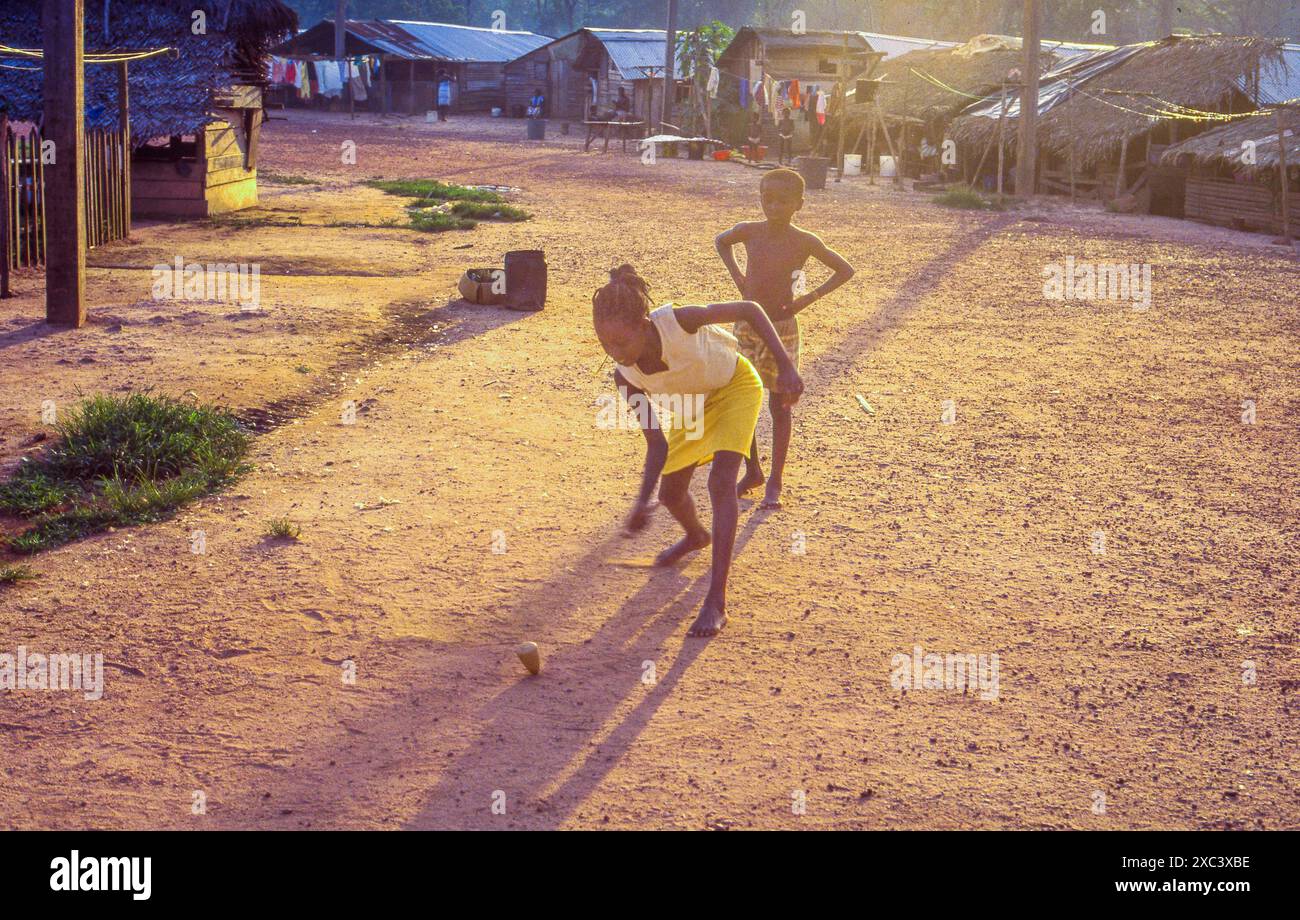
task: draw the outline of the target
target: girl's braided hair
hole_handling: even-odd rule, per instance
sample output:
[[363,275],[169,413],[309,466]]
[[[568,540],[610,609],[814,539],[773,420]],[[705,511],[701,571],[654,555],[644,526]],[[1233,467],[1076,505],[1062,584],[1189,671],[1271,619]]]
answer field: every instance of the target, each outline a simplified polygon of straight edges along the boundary
[[625,263],[610,271],[610,281],[597,290],[593,297],[593,320],[598,323],[609,321],[626,322],[635,322],[647,316],[652,305],[648,284],[631,265]]

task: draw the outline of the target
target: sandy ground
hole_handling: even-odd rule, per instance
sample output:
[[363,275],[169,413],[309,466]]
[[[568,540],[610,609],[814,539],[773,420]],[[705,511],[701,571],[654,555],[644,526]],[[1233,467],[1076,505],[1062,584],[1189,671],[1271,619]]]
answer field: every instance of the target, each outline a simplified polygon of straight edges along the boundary
[[[314,177],[321,185],[264,184],[260,208],[214,222],[139,225],[131,241],[91,251],[90,324],[77,332],[45,329],[40,276],[18,277],[19,298],[0,303],[0,456],[9,470],[39,433],[41,401],[144,387],[225,402],[260,422],[252,475],[163,524],[104,534],[35,558],[40,580],[0,591],[0,648],[105,655],[104,699],[69,692],[11,691],[0,696],[0,825],[30,828],[556,828],[1300,828],[1297,632],[1297,265],[1260,237],[1048,203],[1002,214],[949,212],[906,190],[854,180],[809,195],[801,220],[859,267],[853,282],[805,314],[805,398],[798,408],[784,512],[743,503],[727,630],[711,643],[684,637],[707,586],[707,557],[667,571],[643,565],[674,533],[665,513],[633,541],[617,535],[640,471],[641,435],[597,428],[595,401],[611,384],[590,324],[590,294],[613,263],[632,261],[664,301],[733,297],[711,239],[724,226],[756,215],[758,172],[740,166],[580,152],[580,137],[527,145],[519,122],[379,120],[293,113],[266,126],[263,173]],[[358,185],[372,175],[512,185],[534,221],[432,236],[389,227],[404,202]],[[229,303],[153,300],[150,267],[177,257],[260,263],[262,311],[245,314]],[[454,300],[462,268],[498,265],[506,249],[545,248],[551,297],[544,313],[520,314]],[[1042,268],[1074,259],[1153,264],[1152,307],[1043,299]],[[891,686],[892,657],[922,651],[999,656],[998,694]],[[265,522],[285,515],[304,527],[299,545],[264,540]],[[546,666],[531,678],[512,654],[522,639],[540,643]],[[339,161],[345,140],[357,143],[356,166]],[[206,554],[191,553],[192,531],[206,532]],[[1256,423],[1242,424],[1242,400],[1255,400]],[[359,405],[356,425],[341,424],[347,400]]]

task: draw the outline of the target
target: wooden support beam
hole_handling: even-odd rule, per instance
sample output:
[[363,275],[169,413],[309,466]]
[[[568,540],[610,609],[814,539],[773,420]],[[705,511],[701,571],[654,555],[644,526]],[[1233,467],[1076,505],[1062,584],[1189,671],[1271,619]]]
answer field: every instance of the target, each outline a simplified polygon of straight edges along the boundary
[[84,291],[86,246],[84,118],[84,0],[43,0],[44,81],[44,139],[53,141],[55,161],[45,175],[45,207],[48,247],[46,263],[46,322],[79,327],[86,323]]

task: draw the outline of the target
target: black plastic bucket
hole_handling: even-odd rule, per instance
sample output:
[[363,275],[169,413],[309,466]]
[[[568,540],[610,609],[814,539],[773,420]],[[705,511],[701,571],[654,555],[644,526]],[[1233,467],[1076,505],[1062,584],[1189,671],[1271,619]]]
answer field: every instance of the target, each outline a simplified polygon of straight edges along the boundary
[[506,278],[505,305],[511,309],[525,311],[537,311],[544,308],[547,292],[547,269],[543,250],[520,250],[506,253],[504,263]]
[[807,189],[825,189],[827,175],[830,159],[824,157],[800,156],[795,159],[795,168],[804,179]]
[[545,137],[547,123],[545,119],[535,118],[527,120],[527,139],[532,140],[543,140]]

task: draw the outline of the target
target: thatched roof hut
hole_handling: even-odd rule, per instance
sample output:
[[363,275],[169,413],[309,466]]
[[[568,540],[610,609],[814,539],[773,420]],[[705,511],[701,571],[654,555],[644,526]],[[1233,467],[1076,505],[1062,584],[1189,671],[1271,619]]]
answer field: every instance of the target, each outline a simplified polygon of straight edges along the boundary
[[[997,91],[1010,72],[1023,66],[1023,52],[1005,46],[993,47],[983,51],[962,53],[965,46],[954,48],[917,50],[883,62],[873,74],[884,82],[877,94],[881,112],[888,121],[919,120],[930,126],[947,121],[973,102]],[[1043,52],[1040,65],[1045,71],[1053,65],[1053,56]],[[860,107],[850,104],[850,117],[861,116]]]
[[[87,52],[172,47],[173,53],[132,62],[128,65],[132,138],[137,146],[155,137],[193,134],[214,119],[213,109],[220,96],[234,86],[264,86],[268,48],[292,34],[298,24],[295,12],[281,0],[107,0],[86,11],[84,44]],[[14,120],[39,121],[43,108],[40,62],[10,60],[0,83],[0,104]],[[87,64],[85,87],[87,127],[117,128],[117,70],[115,66]],[[0,9],[0,43],[30,50],[42,48],[41,9],[40,2],[6,3]],[[206,33],[193,34],[194,12],[202,11],[206,18]]]
[[[1174,165],[1194,164],[1201,167],[1219,168],[1246,174],[1277,170],[1280,164],[1280,149],[1276,118],[1271,112],[1250,115],[1169,147],[1160,158],[1163,163]],[[1286,121],[1289,133],[1285,138],[1286,161],[1292,169],[1300,167],[1300,110],[1294,110]],[[1251,156],[1243,160],[1243,152],[1251,149]]]
[[[1238,113],[1255,109],[1262,72],[1284,67],[1281,40],[1254,37],[1204,36],[1171,36],[1163,40],[1122,47],[1089,60],[1075,61],[1044,78],[1040,99],[1038,125],[1040,143],[1045,150],[1065,158],[1073,148],[1078,165],[1089,166],[1109,159],[1124,141],[1134,141],[1161,124],[1176,122],[1190,130],[1201,130],[1209,121],[1195,119],[1197,112]],[[956,118],[950,135],[960,143],[985,145],[997,129],[997,103],[991,99]],[[1008,111],[1007,143],[1014,143],[1018,105]]]

